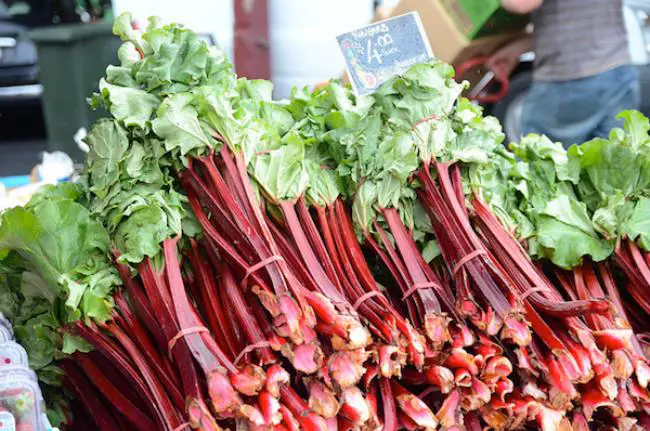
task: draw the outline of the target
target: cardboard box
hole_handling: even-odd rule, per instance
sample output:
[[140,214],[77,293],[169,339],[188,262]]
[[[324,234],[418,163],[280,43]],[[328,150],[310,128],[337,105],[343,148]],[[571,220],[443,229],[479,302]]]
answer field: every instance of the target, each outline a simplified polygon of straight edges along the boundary
[[518,30],[472,40],[456,23],[454,19],[440,0],[402,0],[390,13],[388,17],[396,16],[413,11],[418,11],[429,39],[434,55],[442,61],[455,65],[474,57],[484,55],[490,55],[501,46],[524,35],[526,30]]
[[[376,22],[417,10],[420,16],[434,55],[442,61],[457,66],[463,62],[474,57],[490,55],[500,47],[527,34],[525,29],[518,30],[472,40],[456,23],[442,2],[447,0],[402,0],[395,8],[378,8],[372,22]],[[473,75],[463,77],[473,84],[479,81],[482,75],[482,71],[476,71]],[[348,72],[344,72],[342,78],[345,83],[349,83]],[[475,2],[492,1],[490,0],[470,0]]]
[[530,20],[530,16],[512,14],[502,8],[500,0],[439,0],[443,5],[458,27],[472,40],[505,32],[520,30],[526,27]]

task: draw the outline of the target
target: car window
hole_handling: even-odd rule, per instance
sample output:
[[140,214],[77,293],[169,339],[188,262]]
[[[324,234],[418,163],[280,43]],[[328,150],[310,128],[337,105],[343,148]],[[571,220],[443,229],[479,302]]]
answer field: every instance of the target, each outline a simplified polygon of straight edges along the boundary
[[10,19],[11,17],[9,10],[7,6],[4,2],[0,0],[0,19]]

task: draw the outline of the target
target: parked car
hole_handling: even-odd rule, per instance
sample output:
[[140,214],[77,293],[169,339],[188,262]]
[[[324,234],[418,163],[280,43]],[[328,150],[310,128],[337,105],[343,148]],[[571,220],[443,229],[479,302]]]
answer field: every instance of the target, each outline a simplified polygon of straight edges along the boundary
[[[24,21],[14,15],[15,11],[10,9],[4,1],[0,0],[0,139],[11,139],[19,137],[44,137],[44,129],[41,104],[42,87],[39,81],[39,73],[36,48],[32,42],[27,38],[28,27]],[[30,118],[29,127],[25,127],[25,118]]]
[[45,135],[41,99],[43,91],[39,76],[39,65],[36,47],[27,35],[31,29],[61,24],[82,24],[100,20],[110,8],[110,0],[103,0],[88,2],[84,0],[73,2],[63,2],[51,0],[0,0],[0,139],[28,138],[41,138]]
[[38,68],[36,47],[26,36],[28,29],[23,25],[16,22],[5,3],[0,0],[0,103],[14,102],[18,100],[39,100],[43,89],[38,82]]
[[[633,64],[638,68],[641,85],[641,110],[646,116],[650,116],[650,0],[624,0],[624,14],[629,40],[629,46]],[[532,70],[534,58],[534,52],[526,52],[520,58],[520,64],[511,75],[508,93],[499,102],[487,106],[487,110],[498,118],[503,125],[509,141],[519,139],[521,132],[521,119],[523,108],[523,104],[532,80]]]

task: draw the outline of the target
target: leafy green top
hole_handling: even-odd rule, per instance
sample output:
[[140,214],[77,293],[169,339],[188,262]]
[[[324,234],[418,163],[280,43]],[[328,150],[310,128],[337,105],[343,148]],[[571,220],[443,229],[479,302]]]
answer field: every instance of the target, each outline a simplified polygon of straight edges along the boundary
[[[618,116],[624,121],[624,129],[613,129],[608,139],[597,138],[565,150],[561,144],[552,142],[545,136],[531,135],[522,138],[520,142],[511,144],[514,154],[519,160],[510,159],[497,167],[493,165],[482,179],[475,178],[473,184],[505,223],[516,227],[520,236],[528,241],[529,252],[533,257],[547,258],[563,268],[570,268],[581,264],[584,256],[599,261],[610,256],[619,238],[631,238],[646,250],[650,249],[650,211],[649,190],[650,178],[649,137],[650,123],[643,115],[635,111],[625,111]],[[497,178],[486,182],[485,178]]]

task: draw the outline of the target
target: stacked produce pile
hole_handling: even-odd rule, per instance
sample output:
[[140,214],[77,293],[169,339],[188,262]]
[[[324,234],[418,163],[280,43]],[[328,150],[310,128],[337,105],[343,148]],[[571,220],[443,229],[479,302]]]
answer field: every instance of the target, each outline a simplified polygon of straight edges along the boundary
[[[542,137],[529,136],[508,153],[498,122],[460,96],[463,86],[454,81],[452,67],[438,62],[418,65],[383,85],[373,96],[359,98],[335,81],[315,92],[295,91],[288,103],[272,102],[270,82],[236,78],[228,61],[180,26],[162,26],[154,19],[144,33],[134,31],[126,14],[117,20],[114,31],[123,39],[119,66],[110,66],[91,102],[111,114],[94,125],[86,140],[90,148],[82,182],[45,189],[24,207],[3,213],[0,225],[0,282],[3,305],[42,380],[55,388],[62,383],[79,402],[71,411],[64,396],[50,398],[51,411],[80,429],[122,430],[247,429],[307,430],[434,429],[644,429],[650,425],[644,313],[650,284],[647,212],[649,124],[636,113],[627,113],[627,129],[614,132],[611,141],[593,141],[568,151]],[[528,256],[547,261],[546,268]]]

